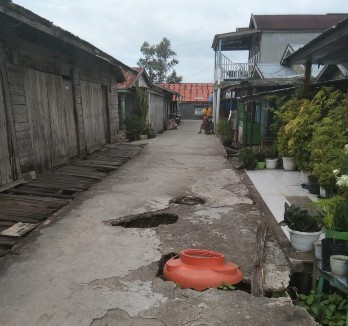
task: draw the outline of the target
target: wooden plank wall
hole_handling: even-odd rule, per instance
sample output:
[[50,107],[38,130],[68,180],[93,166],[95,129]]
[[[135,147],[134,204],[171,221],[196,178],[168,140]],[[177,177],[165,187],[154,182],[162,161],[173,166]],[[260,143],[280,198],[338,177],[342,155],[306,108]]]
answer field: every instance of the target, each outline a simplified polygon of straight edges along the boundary
[[[1,128],[0,141],[0,189],[3,184],[13,181],[16,176],[33,170],[40,172],[61,164],[76,156],[84,157],[87,152],[92,152],[100,148],[107,142],[116,142],[119,129],[118,100],[116,75],[108,63],[68,44],[61,40],[44,35],[30,27],[23,26],[24,30],[19,33],[17,29],[0,20],[0,32],[4,39],[0,43],[0,72],[4,72],[4,76],[0,76],[6,83],[0,87],[8,93],[7,105],[0,104],[0,124]],[[8,131],[3,127],[6,120],[4,113],[13,125],[7,125]],[[12,175],[9,174],[9,160],[10,162]],[[0,92],[0,102],[3,97]]]
[[26,68],[24,71],[24,85],[31,136],[33,143],[33,147],[35,166],[35,170],[40,172],[50,168],[67,162],[70,157],[74,157],[78,154],[76,125],[74,113],[73,100],[73,91],[71,81],[65,80],[60,76],[37,71],[32,69]]
[[22,173],[31,171],[35,169],[33,148],[32,147],[32,142],[29,123],[27,107],[25,97],[23,74],[23,70],[21,66],[8,63],[6,63],[7,79],[10,96],[10,102],[13,118],[18,154],[20,165],[20,169]]
[[98,84],[90,82],[84,81],[80,81],[81,89],[82,106],[84,123],[85,135],[86,144],[87,152],[92,153],[106,143],[105,117],[106,113],[105,101],[103,99],[102,87]]
[[4,76],[0,70],[0,129],[0,186],[8,183],[12,181],[13,177],[12,176],[12,172],[10,155],[9,148],[9,137],[7,129],[7,122],[5,110],[5,104],[4,100],[2,76]]

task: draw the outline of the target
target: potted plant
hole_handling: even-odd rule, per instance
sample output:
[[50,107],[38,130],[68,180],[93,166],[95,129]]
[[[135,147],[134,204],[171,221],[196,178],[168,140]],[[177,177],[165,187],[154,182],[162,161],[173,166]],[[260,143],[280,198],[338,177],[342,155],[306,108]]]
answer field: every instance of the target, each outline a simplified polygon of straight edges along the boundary
[[275,145],[271,145],[273,146],[266,147],[265,150],[265,163],[266,169],[274,169],[276,168],[278,163],[277,150]]
[[256,163],[255,154],[253,148],[249,146],[239,149],[238,153],[238,157],[242,164],[245,169],[251,170],[255,169],[256,165]]
[[220,120],[217,124],[215,128],[215,132],[221,141],[224,146],[231,146],[232,143],[234,139],[234,136],[235,132],[232,126],[232,125],[231,121],[225,120]]
[[256,162],[257,168],[258,169],[260,170],[265,168],[265,152],[263,148],[261,147],[255,147],[254,149]]
[[330,262],[330,256],[337,254],[344,255],[348,254],[347,243],[348,245],[348,200],[344,197],[336,195],[330,198],[321,199],[312,204],[319,207],[323,210],[322,223],[325,228],[325,237],[322,241],[322,265],[323,269],[330,272],[331,271]]
[[348,272],[348,256],[344,255],[331,255],[330,258],[330,265],[331,271],[334,275],[341,276],[346,276]]
[[294,205],[285,204],[284,220],[279,223],[282,226],[287,226],[289,231],[290,237],[291,246],[298,251],[305,252],[314,250],[314,242],[318,240],[322,231],[322,226],[320,221],[319,214],[314,209],[312,213],[307,209]]

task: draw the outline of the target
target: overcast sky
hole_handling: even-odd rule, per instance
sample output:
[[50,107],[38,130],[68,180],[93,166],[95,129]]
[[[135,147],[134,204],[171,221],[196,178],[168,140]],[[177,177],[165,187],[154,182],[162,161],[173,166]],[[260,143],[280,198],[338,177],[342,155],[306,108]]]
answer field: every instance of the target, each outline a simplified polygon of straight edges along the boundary
[[[140,48],[145,40],[152,45],[160,42],[164,36],[171,40],[172,48],[176,53],[179,63],[175,68],[178,74],[183,76],[183,82],[213,82],[214,52],[211,47],[215,34],[226,33],[235,31],[236,27],[248,27],[251,14],[305,14],[348,13],[348,0],[342,0],[238,0],[134,0],[13,0],[13,2],[26,8],[92,44],[130,67],[134,67],[141,56]],[[229,57],[235,62],[246,62],[246,55],[239,52],[230,52]]]

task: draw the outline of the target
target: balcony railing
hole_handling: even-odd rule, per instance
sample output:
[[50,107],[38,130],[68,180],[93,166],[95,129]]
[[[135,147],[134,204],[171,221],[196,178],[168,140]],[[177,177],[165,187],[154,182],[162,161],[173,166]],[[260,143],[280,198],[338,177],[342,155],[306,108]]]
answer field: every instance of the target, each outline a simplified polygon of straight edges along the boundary
[[260,56],[260,54],[258,53],[246,63],[235,63],[233,62],[228,58],[222,54],[221,55],[221,66],[216,68],[220,69],[220,76],[216,77],[222,81],[237,79],[244,79],[249,78],[252,76],[252,72],[256,63],[259,62]]

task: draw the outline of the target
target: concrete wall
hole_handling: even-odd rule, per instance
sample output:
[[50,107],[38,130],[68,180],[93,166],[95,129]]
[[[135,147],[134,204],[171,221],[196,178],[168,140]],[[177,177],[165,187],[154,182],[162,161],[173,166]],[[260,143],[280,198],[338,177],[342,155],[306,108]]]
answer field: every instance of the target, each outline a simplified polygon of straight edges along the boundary
[[292,31],[286,32],[270,32],[262,31],[261,50],[261,56],[260,63],[279,63],[281,59],[288,44],[305,44],[316,37],[321,34],[318,32],[308,32],[306,33],[302,31],[301,33]]

